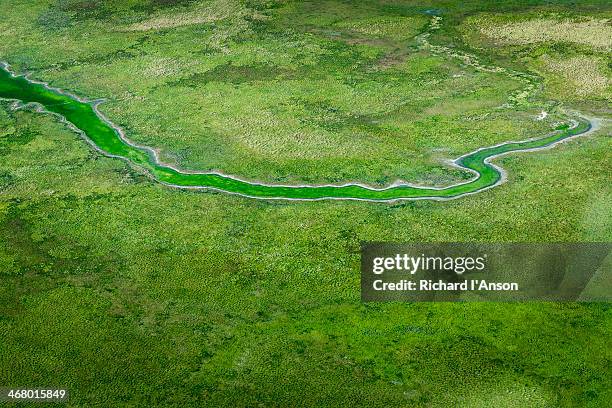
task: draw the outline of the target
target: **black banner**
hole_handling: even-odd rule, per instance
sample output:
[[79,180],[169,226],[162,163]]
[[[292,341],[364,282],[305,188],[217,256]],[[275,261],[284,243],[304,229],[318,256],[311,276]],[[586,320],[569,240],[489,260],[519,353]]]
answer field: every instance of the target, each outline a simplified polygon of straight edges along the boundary
[[612,247],[610,243],[425,243],[401,244],[379,243],[364,243],[361,249],[361,293],[363,301],[566,301],[612,301],[612,258],[609,254]]

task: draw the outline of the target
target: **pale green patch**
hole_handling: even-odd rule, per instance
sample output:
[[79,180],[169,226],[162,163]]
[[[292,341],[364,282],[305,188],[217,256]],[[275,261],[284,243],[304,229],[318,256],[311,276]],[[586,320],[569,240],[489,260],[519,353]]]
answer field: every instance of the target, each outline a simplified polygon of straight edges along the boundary
[[534,18],[525,21],[513,22],[502,24],[495,24],[494,21],[480,20],[477,24],[479,29],[482,34],[502,44],[529,44],[549,41],[556,42],[567,42],[590,46],[603,50],[612,50],[612,25],[609,19],[586,18],[580,19]]
[[394,40],[407,40],[413,37],[421,31],[429,20],[423,16],[413,16],[409,17],[397,16],[391,16],[389,17],[375,17],[356,20],[349,20],[340,22],[334,25],[340,28],[349,30],[359,34],[379,38],[386,38]]

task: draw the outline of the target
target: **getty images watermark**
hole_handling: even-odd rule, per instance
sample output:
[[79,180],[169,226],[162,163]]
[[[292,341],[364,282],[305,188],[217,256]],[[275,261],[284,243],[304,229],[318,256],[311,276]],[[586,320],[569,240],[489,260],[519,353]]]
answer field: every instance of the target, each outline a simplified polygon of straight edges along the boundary
[[443,243],[395,244],[371,243],[362,245],[362,301],[527,301],[532,300],[555,301],[610,301],[612,297],[612,274],[610,254],[611,243],[561,243],[545,244],[541,243],[509,244]]
[[[378,275],[391,271],[399,271],[413,275],[418,272],[445,271],[461,275],[465,272],[474,271],[484,271],[486,267],[487,254],[477,257],[426,256],[424,253],[419,256],[412,256],[405,254],[397,254],[393,257],[374,257],[372,272]],[[450,281],[425,279],[414,280],[402,279],[397,282],[386,282],[381,278],[373,281],[373,288],[378,291],[391,290],[410,290],[433,291],[449,290],[453,291],[462,290],[508,290],[519,291],[519,286],[517,282],[488,282],[484,279],[473,279],[454,282]]]

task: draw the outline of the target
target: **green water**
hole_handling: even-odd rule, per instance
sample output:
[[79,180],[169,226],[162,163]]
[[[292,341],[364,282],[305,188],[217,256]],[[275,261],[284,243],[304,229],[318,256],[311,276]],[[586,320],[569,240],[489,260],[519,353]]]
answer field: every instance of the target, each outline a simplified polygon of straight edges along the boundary
[[321,199],[326,198],[379,200],[412,199],[427,198],[434,199],[453,198],[469,193],[474,193],[496,184],[503,177],[496,168],[485,162],[487,158],[509,152],[545,147],[564,139],[588,131],[591,126],[588,121],[580,119],[577,127],[563,130],[540,139],[511,143],[482,149],[465,156],[456,162],[460,165],[477,172],[478,176],[469,182],[440,189],[409,186],[394,186],[379,191],[358,185],[332,186],[287,186],[263,185],[252,182],[237,180],[224,175],[205,173],[183,173],[175,169],[157,163],[152,154],[145,149],[132,146],[123,141],[116,130],[98,115],[92,105],[28,80],[22,76],[13,77],[7,69],[0,69],[0,98],[18,100],[24,103],[38,103],[48,111],[58,114],[79,129],[104,153],[126,159],[133,164],[145,169],[158,181],[178,187],[193,187],[208,188],[260,198],[307,199]]

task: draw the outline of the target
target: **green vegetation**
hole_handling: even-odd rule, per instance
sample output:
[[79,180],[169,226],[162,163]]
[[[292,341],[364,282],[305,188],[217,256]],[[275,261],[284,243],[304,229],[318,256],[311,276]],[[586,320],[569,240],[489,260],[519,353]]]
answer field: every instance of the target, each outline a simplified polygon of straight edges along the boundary
[[[101,109],[138,144],[159,148],[162,160],[192,170],[217,170],[255,180],[272,183],[310,184],[358,181],[383,187],[399,178],[420,184],[444,185],[468,179],[472,174],[444,166],[441,159],[452,159],[480,147],[547,134],[551,124],[532,120],[540,106],[512,112],[495,108],[506,103],[507,95],[520,89],[524,84],[506,75],[477,71],[454,60],[419,50],[416,41],[367,35],[345,26],[373,19],[397,19],[399,11],[374,4],[359,6],[334,1],[322,4],[296,3],[273,9],[235,2],[206,2],[196,7],[206,9],[212,23],[188,24],[189,6],[144,13],[139,9],[117,10],[109,16],[97,18],[73,15],[67,28],[42,26],[33,16],[47,8],[26,2],[4,6],[0,29],[18,36],[22,41],[0,43],[0,55],[17,72],[32,71],[32,77],[86,97],[108,99]],[[428,16],[415,10],[399,12],[407,37],[426,29]],[[135,31],[125,28],[162,16],[187,24],[170,29]],[[106,1],[96,8],[105,16],[109,7]],[[225,8],[239,8],[224,20]]]
[[[507,170],[510,182],[482,193],[447,202],[414,201],[391,204],[342,201],[292,202],[256,200],[212,192],[179,191],[156,184],[120,160],[103,157],[57,119],[28,109],[13,110],[6,100],[0,104],[0,384],[23,386],[63,385],[71,391],[71,405],[206,406],[412,406],[604,407],[612,398],[609,372],[612,314],[608,304],[362,304],[359,299],[359,241],[608,241],[612,238],[609,122],[598,132],[538,153],[506,156],[495,162]],[[609,119],[610,112],[595,93],[579,94],[545,70],[532,71],[540,52],[562,62],[582,54],[605,59],[599,51],[545,43],[492,47],[462,22],[490,13],[520,16],[557,11],[602,19],[611,11],[607,2],[540,2],[536,1],[411,3],[406,1],[321,2],[263,1],[25,1],[0,3],[0,59],[10,62],[15,70],[84,96],[109,98],[100,109],[136,142],[160,148],[162,158],[189,169],[214,169],[268,182],[324,183],[356,180],[383,185],[396,178],[441,185],[469,177],[439,163],[483,146],[546,134],[563,124],[559,105]],[[395,35],[391,25],[375,35],[355,29],[365,20],[407,22],[417,34],[426,12],[442,14],[441,29],[428,42],[476,54],[484,62],[542,76],[524,104],[506,106],[510,94],[524,90],[525,82],[504,73],[484,72]],[[541,121],[533,120],[542,109],[550,114]]]
[[591,110],[609,114],[608,108],[612,100],[612,71],[610,63],[610,52],[612,48],[612,27],[610,23],[612,15],[608,9],[586,10],[580,14],[560,8],[539,8],[512,14],[476,14],[464,20],[459,30],[464,39],[476,46],[483,47],[498,57],[513,57],[520,60],[527,68],[542,75],[545,83],[544,98],[561,99],[570,102],[575,106],[584,106]]
[[66,120],[80,131],[84,132],[84,136],[107,155],[125,159],[129,162],[145,169],[154,177],[165,184],[183,187],[203,187],[259,198],[313,199],[332,198],[383,200],[390,200],[408,198],[451,198],[477,192],[493,186],[501,180],[502,174],[497,168],[487,162],[491,158],[504,154],[549,146],[560,141],[586,132],[591,129],[591,124],[585,120],[579,121],[575,126],[546,137],[519,142],[506,143],[492,147],[484,148],[458,159],[457,163],[475,173],[475,177],[468,182],[439,189],[403,185],[390,187],[383,190],[375,190],[359,185],[292,187],[256,184],[213,173],[185,173],[158,163],[151,152],[131,145],[121,139],[119,132],[99,116],[92,105],[28,80],[24,77],[15,77],[6,70],[0,72],[0,98],[15,100],[24,104],[34,103]]

